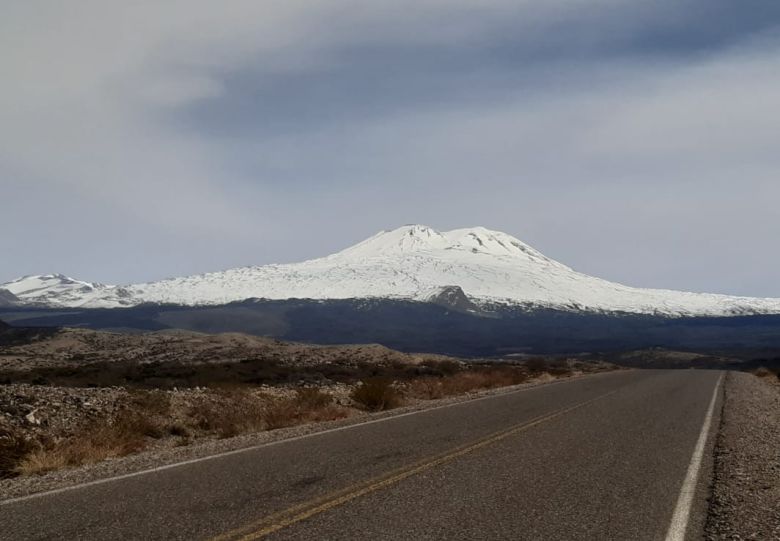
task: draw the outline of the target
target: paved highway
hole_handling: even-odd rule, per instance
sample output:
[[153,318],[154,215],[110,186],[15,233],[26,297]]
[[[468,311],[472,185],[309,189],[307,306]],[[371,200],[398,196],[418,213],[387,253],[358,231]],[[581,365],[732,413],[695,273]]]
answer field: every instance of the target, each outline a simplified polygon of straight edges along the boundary
[[682,370],[678,371],[629,371],[604,374],[503,394],[317,434],[170,468],[0,504],[0,537],[4,539],[239,539],[308,540],[313,539],[398,540],[508,539],[517,540],[679,540],[701,538],[711,471],[711,447],[719,416],[721,372]]

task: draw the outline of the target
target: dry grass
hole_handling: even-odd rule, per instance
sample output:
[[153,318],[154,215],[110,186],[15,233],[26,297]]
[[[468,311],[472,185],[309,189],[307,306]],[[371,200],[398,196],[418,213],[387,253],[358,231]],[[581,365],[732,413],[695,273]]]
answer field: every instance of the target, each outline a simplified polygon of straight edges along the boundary
[[322,408],[310,411],[306,418],[308,422],[323,422],[336,420],[350,417],[355,411],[351,409],[336,405],[329,405]]
[[265,406],[262,418],[265,424],[264,428],[270,430],[288,427],[302,423],[303,412],[295,400],[283,398],[269,401]]
[[468,393],[475,391],[510,386],[525,382],[529,379],[529,375],[523,370],[509,367],[474,371],[467,371],[439,378],[427,377],[414,380],[407,385],[407,393],[412,397],[427,400]]
[[751,371],[752,374],[758,377],[763,379],[767,378],[780,380],[780,372],[776,372],[766,367],[762,366]]
[[190,415],[195,428],[214,433],[220,437],[225,438],[260,430],[271,430],[301,424],[307,422],[331,420],[349,416],[349,410],[333,405],[331,396],[315,388],[297,389],[294,397],[286,398],[275,398],[253,394],[244,390],[224,391],[218,394],[216,400],[202,403],[193,408]]
[[334,405],[331,396],[316,389],[301,389],[291,398],[275,398],[256,394],[244,389],[231,389],[215,393],[186,412],[183,420],[174,420],[171,414],[171,401],[165,393],[153,391],[132,393],[127,406],[110,422],[96,422],[83,426],[76,434],[44,443],[27,441],[20,434],[9,429],[0,431],[0,477],[36,474],[98,462],[106,459],[120,457],[143,450],[151,440],[171,436],[180,438],[178,444],[185,445],[198,435],[212,434],[223,439],[249,432],[280,428],[308,422],[318,422],[343,418],[349,415],[350,410]]
[[35,444],[24,437],[21,432],[9,427],[0,427],[0,479],[17,476],[17,468],[19,463],[26,456],[35,449]]
[[323,408],[333,403],[333,397],[329,394],[323,392],[319,389],[314,387],[305,387],[296,390],[295,400],[299,407],[303,409],[311,410]]
[[361,408],[371,411],[378,411],[392,409],[400,406],[403,402],[402,395],[394,386],[392,381],[384,378],[373,378],[362,381],[351,393],[352,400]]
[[262,430],[265,426],[265,412],[264,403],[246,390],[225,390],[217,393],[213,400],[204,401],[197,404],[188,412],[189,421],[195,429],[216,434],[222,438],[232,437],[242,433],[257,430]]
[[93,463],[134,453],[144,449],[150,439],[159,439],[170,433],[167,429],[170,409],[170,399],[166,393],[157,391],[131,393],[127,405],[112,419],[105,419],[93,421],[82,426],[76,433],[66,437],[33,442],[22,456],[17,456],[13,468],[16,473],[25,475],[34,474]]
[[151,431],[156,432],[156,427],[140,416],[133,413],[120,416],[111,424],[98,423],[87,426],[76,435],[37,446],[18,461],[14,471],[24,475],[46,473],[44,472],[98,462],[110,458],[120,457],[142,450],[146,444],[146,438]]

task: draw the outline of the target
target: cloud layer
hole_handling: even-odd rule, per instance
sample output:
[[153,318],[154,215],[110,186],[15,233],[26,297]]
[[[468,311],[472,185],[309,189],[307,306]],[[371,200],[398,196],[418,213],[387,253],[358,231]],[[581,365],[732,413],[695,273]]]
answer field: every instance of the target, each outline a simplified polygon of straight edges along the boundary
[[242,265],[299,260],[329,253],[382,229],[416,221],[445,229],[478,224],[509,232],[578,270],[634,285],[780,297],[776,278],[780,155],[776,150],[780,134],[780,5],[756,1],[666,0],[642,6],[623,0],[525,2],[448,0],[375,2],[306,0],[271,6],[258,2],[141,2],[17,3],[0,18],[0,194],[0,223],[5,238],[0,278],[54,271],[103,282],[133,282]]

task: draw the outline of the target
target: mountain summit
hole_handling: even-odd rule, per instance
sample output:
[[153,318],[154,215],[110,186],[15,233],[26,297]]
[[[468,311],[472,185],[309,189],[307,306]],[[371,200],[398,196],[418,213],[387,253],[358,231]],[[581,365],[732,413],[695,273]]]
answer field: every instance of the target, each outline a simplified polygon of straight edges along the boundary
[[390,231],[383,231],[360,243],[336,254],[331,257],[356,258],[385,257],[395,255],[415,253],[432,253],[444,251],[465,252],[500,257],[508,257],[533,258],[550,263],[554,263],[537,251],[508,234],[479,227],[459,229],[443,232],[437,231],[427,226],[417,225],[407,225]]
[[494,304],[520,305],[529,308],[550,308],[576,311],[641,313],[676,316],[780,313],[780,299],[764,299],[634,288],[582,274],[546,256],[510,235],[480,227],[440,231],[421,225],[407,225],[390,231],[383,231],[351,247],[329,256],[293,264],[257,266],[119,287],[79,281],[60,275],[29,276],[1,285],[22,303],[55,307],[123,307],[147,302],[189,305],[220,304],[252,298],[282,299],[297,298],[323,299],[380,298],[426,301],[442,298],[442,294],[460,289],[469,302],[484,306]]

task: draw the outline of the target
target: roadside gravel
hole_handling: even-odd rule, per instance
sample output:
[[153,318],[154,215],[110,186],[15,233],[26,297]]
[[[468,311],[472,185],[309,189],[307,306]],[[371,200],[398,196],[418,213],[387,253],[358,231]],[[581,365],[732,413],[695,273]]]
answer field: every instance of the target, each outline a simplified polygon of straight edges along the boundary
[[726,381],[724,406],[720,430],[716,443],[715,458],[714,485],[706,528],[706,540],[780,540],[780,386],[774,377],[760,378],[748,373],[730,372]]
[[[21,497],[40,492],[47,491],[132,473],[231,451],[243,449],[339,427],[365,422],[370,420],[462,402],[482,397],[555,382],[555,378],[546,374],[541,377],[523,384],[434,400],[421,401],[389,411],[376,413],[363,413],[344,419],[242,435],[227,439],[217,439],[199,440],[187,446],[150,450],[137,454],[71,469],[51,472],[42,475],[0,480],[0,501]],[[587,375],[576,373],[563,381]]]

